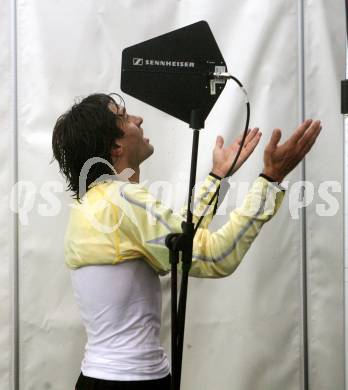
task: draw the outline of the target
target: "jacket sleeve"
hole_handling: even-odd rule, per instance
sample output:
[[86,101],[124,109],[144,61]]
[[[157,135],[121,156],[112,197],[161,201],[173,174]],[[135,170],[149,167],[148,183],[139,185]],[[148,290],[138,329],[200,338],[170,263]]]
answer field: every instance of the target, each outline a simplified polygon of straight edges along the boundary
[[[210,210],[205,217],[204,222],[198,230],[195,236],[193,246],[193,260],[190,275],[203,278],[217,278],[229,275],[235,270],[256,237],[264,223],[271,219],[278,209],[284,196],[284,191],[262,177],[258,177],[247,194],[241,207],[234,210],[230,213],[228,222],[215,232],[209,232],[208,226],[213,216],[214,202]],[[126,185],[121,191],[121,196],[132,208],[132,230],[133,244],[140,256],[143,256],[158,273],[163,274],[170,272],[169,251],[165,244],[165,239],[168,234],[181,232],[181,224],[184,219],[182,215],[175,213],[157,200],[144,188],[139,185]],[[209,176],[204,183],[197,197],[198,201],[195,206],[195,213],[200,214],[205,208],[215,190],[219,185],[220,181]],[[195,215],[194,222],[198,219],[200,215]],[[126,237],[128,232],[123,232]]]
[[[193,218],[193,222],[196,226],[196,224],[203,215],[203,218],[200,224],[201,228],[208,227],[212,220],[214,215],[215,207],[218,199],[217,195],[214,200],[210,206],[209,204],[216,190],[220,189],[221,180],[214,177],[210,175],[208,175],[205,180],[200,187],[198,193],[195,192],[194,200],[192,210]],[[180,211],[180,215],[184,221],[186,220],[188,207],[184,206]]]

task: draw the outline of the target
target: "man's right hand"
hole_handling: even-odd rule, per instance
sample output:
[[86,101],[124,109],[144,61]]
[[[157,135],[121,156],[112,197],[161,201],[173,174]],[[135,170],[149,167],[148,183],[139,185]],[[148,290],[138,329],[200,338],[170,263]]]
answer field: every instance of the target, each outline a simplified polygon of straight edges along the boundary
[[276,129],[274,130],[270,140],[264,151],[264,166],[263,173],[276,181],[280,183],[284,179],[286,175],[292,171],[305,156],[308,153],[315,142],[321,130],[321,121],[317,121],[307,120],[298,127],[287,141],[280,145],[278,145],[281,137],[281,129]]

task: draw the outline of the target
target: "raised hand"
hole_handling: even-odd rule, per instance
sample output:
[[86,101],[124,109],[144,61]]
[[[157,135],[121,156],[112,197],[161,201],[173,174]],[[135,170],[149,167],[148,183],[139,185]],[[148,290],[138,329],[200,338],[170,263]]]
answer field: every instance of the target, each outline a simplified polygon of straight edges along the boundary
[[298,127],[287,141],[280,145],[278,145],[281,138],[281,129],[275,129],[272,134],[270,141],[266,147],[264,153],[264,166],[263,173],[280,183],[288,173],[292,171],[311,149],[315,142],[321,130],[321,121],[306,120]]
[[[217,175],[221,177],[225,177],[229,170],[238,152],[242,139],[242,135],[228,146],[224,147],[224,140],[222,136],[218,136],[216,140],[216,144],[213,151],[213,165],[212,172]],[[250,156],[258,144],[262,134],[257,127],[251,130],[249,129],[241,152],[237,161],[234,169],[232,173],[236,172]]]

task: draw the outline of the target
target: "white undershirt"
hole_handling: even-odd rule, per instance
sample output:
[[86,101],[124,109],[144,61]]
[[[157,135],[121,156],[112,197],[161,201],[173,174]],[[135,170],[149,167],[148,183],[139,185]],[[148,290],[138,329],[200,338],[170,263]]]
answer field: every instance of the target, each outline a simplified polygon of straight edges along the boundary
[[97,265],[85,266],[71,271],[72,282],[74,293],[87,334],[88,339],[85,349],[85,354],[81,366],[83,375],[95,378],[125,381],[159,379],[169,374],[169,364],[166,354],[160,344],[159,335],[160,329],[162,297],[159,277],[143,259],[124,262],[116,265]]

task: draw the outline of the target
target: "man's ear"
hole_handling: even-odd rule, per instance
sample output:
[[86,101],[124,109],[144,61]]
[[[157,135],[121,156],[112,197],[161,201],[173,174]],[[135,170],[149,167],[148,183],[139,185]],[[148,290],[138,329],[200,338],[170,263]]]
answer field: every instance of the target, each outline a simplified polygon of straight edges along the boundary
[[119,144],[115,142],[112,147],[111,150],[111,156],[115,158],[120,157],[123,153],[123,147],[121,143],[119,143]]

